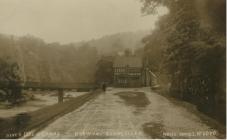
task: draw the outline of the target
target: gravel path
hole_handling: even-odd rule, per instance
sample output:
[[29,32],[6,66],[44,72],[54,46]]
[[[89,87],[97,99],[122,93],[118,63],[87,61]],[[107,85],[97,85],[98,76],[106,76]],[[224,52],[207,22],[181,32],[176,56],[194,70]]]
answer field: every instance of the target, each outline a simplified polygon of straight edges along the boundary
[[[78,109],[62,117],[54,122],[38,133],[32,138],[62,138],[66,139],[71,138],[128,138],[132,139],[139,138],[216,138],[218,131],[212,129],[201,120],[197,115],[193,114],[183,107],[174,104],[164,97],[152,92],[148,88],[132,89],[123,89],[109,88],[107,92],[102,94],[97,98],[88,102]],[[143,94],[146,96],[138,96],[138,94]],[[138,103],[135,99],[141,100]],[[143,100],[147,102],[143,105]]]

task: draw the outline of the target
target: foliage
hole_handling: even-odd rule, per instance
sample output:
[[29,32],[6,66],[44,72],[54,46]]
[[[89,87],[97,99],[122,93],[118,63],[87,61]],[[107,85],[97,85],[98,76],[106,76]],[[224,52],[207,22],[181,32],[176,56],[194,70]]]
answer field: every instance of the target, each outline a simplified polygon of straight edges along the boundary
[[8,58],[18,64],[20,68],[20,72],[19,73],[22,78],[21,80],[25,81],[38,82],[58,82],[56,83],[63,82],[71,83],[84,82],[94,82],[94,75],[98,56],[96,48],[91,46],[82,45],[77,46],[73,44],[46,43],[43,40],[29,35],[21,37],[16,37],[4,35],[0,35],[0,58],[4,59]]
[[22,97],[22,95],[20,85],[20,81],[19,83],[20,78],[18,72],[19,68],[17,64],[17,63],[8,62],[1,59],[0,60],[0,88],[7,93],[5,94],[7,95],[3,95],[6,97],[1,96],[2,98],[7,100],[13,104],[17,104],[20,100]]
[[94,39],[89,41],[84,41],[76,43],[64,44],[56,43],[47,43],[41,39],[30,35],[19,37],[11,36],[0,34],[0,58],[5,59],[6,55],[20,66],[20,73],[23,81],[44,82],[57,82],[55,83],[64,82],[68,83],[87,82],[91,83],[95,82],[95,77],[96,67],[97,62],[102,55],[116,55],[118,52],[123,51],[128,47],[133,48],[142,47],[143,44],[139,41],[147,34],[147,32],[141,31],[142,32],[131,33],[131,32],[108,35],[98,39]]
[[113,80],[113,57],[109,56],[109,57],[106,56],[105,58],[104,56],[98,61],[97,65],[96,76],[96,83],[100,84],[104,82],[110,84],[112,84]]
[[[225,76],[225,40],[226,36],[223,32],[225,28],[224,24],[226,16],[225,18],[223,11],[225,11],[225,1],[221,0],[206,0],[202,1],[198,0],[192,0],[188,1],[182,0],[142,0],[144,5],[142,11],[148,14],[154,14],[155,10],[160,6],[166,6],[169,10],[169,14],[161,18],[157,25],[159,26],[153,33],[144,39],[145,44],[146,42],[144,59],[148,60],[150,65],[151,69],[159,71],[164,68],[170,78],[171,88],[170,86],[171,93],[183,99],[197,104],[199,109],[212,114],[217,106],[218,100],[222,100],[223,94],[225,97],[225,81],[221,77]],[[220,17],[212,15],[219,13]]]

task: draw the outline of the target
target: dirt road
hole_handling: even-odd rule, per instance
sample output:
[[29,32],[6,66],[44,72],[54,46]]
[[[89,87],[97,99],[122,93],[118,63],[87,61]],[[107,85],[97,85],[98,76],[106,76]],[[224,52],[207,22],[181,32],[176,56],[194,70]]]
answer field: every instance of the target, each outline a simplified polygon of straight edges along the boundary
[[33,138],[82,138],[153,138],[216,138],[218,131],[212,128],[205,123],[196,115],[181,106],[174,104],[164,97],[156,93],[152,92],[149,88],[129,89],[123,89],[109,88],[107,91],[94,100],[88,102],[78,109],[64,116],[57,120],[35,135]]

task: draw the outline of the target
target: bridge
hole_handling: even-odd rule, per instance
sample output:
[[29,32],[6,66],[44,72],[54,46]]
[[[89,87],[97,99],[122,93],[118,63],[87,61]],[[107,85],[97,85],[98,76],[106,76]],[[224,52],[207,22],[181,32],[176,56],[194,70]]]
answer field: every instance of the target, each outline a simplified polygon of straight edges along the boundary
[[92,83],[49,83],[33,82],[24,82],[26,83],[22,83],[22,88],[25,89],[33,89],[50,90],[57,90],[61,89],[66,90],[76,90],[85,89],[86,91],[86,89],[90,90],[88,89],[93,89],[97,87],[96,84]]
[[5,91],[12,90],[18,88],[22,89],[23,90],[40,90],[44,91],[47,90],[51,90],[58,91],[58,102],[63,102],[64,91],[75,90],[79,91],[83,91],[85,90],[87,91],[92,90],[98,88],[97,84],[93,83],[57,83],[45,82],[41,82],[25,81],[27,82],[19,81],[0,81],[0,89],[2,89],[7,90]]

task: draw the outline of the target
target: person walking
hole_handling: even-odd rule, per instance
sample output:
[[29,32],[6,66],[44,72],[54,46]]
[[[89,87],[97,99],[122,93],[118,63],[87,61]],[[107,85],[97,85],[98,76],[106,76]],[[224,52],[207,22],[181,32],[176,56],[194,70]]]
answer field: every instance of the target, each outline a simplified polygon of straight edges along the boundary
[[106,89],[106,84],[104,82],[102,85],[102,89],[105,93]]

